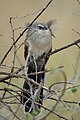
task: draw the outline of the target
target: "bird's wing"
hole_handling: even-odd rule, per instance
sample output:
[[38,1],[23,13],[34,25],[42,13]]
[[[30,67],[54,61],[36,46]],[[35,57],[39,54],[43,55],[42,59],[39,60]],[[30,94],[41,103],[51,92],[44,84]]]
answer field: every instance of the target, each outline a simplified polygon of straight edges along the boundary
[[27,56],[28,56],[29,44],[27,41],[28,40],[25,40],[24,45],[24,57],[26,61]]

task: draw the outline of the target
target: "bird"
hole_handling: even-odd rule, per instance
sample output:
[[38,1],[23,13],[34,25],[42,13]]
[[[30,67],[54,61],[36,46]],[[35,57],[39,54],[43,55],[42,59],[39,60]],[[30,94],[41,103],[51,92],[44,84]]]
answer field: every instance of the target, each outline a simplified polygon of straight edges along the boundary
[[[41,85],[44,85],[45,73],[45,66],[49,58],[49,54],[52,50],[52,35],[55,36],[52,33],[51,28],[50,28],[52,24],[52,21],[48,21],[47,23],[40,22],[36,22],[32,24],[32,25],[28,27],[28,29],[25,41],[24,42],[24,57],[26,62],[27,60],[27,65],[28,69],[27,72],[27,76],[30,80],[34,80],[37,83]],[[42,104],[43,106],[43,88],[37,85],[25,80],[23,85],[23,89],[21,93],[22,94],[21,97],[21,102],[24,106],[25,108],[25,112],[29,112],[33,114],[34,115],[35,115],[39,114],[41,106]],[[32,99],[35,98],[34,100]]]

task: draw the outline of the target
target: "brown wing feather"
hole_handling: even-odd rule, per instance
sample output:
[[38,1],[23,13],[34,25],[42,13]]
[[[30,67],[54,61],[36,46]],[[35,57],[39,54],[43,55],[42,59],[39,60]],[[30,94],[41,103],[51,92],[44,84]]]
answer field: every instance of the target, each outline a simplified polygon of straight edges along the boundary
[[29,45],[27,41],[25,41],[24,46],[24,56],[25,60],[26,60],[28,53],[28,51]]

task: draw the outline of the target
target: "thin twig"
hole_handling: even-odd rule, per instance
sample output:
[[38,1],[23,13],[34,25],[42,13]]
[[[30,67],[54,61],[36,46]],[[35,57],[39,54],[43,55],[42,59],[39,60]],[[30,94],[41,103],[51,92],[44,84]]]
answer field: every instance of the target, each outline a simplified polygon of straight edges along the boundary
[[3,102],[1,103],[5,104],[3,105],[7,107],[10,112],[12,112],[15,117],[19,120],[21,120],[15,113],[11,108],[10,106]]
[[[15,50],[16,52],[16,43],[14,46],[14,56],[12,64],[13,62],[13,64],[11,68],[11,70],[10,74],[12,74],[14,70],[15,60],[16,54]],[[12,23],[12,19],[11,17],[9,22],[11,26],[12,36],[13,44],[15,42],[14,35],[13,24]],[[2,102],[2,98],[3,100],[6,94],[6,91],[5,90],[1,99]],[[11,76],[10,79],[7,86],[8,88],[11,81]]]
[[73,31],[79,35],[80,35],[80,34],[77,30],[73,29],[72,28]]

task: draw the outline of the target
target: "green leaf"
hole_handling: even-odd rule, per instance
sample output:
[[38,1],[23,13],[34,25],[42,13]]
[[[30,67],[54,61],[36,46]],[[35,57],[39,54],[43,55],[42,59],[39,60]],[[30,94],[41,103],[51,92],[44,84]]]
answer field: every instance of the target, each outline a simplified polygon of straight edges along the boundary
[[71,89],[72,93],[76,93],[77,92],[77,88],[73,88]]

